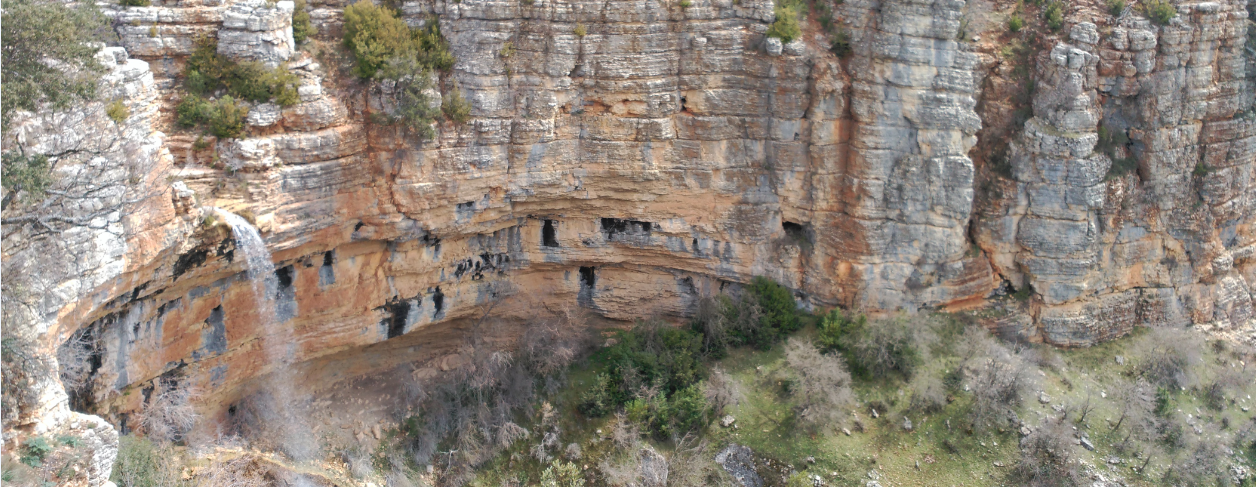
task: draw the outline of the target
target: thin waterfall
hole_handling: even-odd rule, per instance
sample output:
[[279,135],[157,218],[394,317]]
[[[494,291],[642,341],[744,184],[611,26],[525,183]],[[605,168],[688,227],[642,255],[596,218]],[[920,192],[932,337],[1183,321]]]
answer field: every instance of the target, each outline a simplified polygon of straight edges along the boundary
[[290,345],[293,341],[291,332],[277,319],[275,301],[278,294],[278,280],[275,267],[270,254],[258,230],[242,217],[220,208],[208,206],[207,210],[221,217],[231,228],[236,247],[246,258],[247,276],[253,287],[259,320],[261,344],[267,360],[274,368],[267,382],[267,388],[275,399],[271,404],[280,423],[272,425],[282,429],[280,445],[287,453],[295,458],[308,457],[312,455],[310,438],[303,418],[289,407],[297,400],[290,371],[288,365],[292,358]]

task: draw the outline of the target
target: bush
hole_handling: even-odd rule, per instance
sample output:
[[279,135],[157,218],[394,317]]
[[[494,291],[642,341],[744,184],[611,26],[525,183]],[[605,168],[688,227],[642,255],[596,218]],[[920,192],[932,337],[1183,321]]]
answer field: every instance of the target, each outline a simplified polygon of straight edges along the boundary
[[[0,157],[0,183],[8,192],[21,193],[20,200],[26,203],[32,203],[43,199],[45,193],[52,183],[51,168],[47,157],[43,155],[26,156],[23,152],[16,150],[3,153]],[[10,346],[16,346],[20,342],[6,336],[4,344],[5,365],[11,363],[8,359],[14,351],[10,350]],[[4,370],[5,382],[5,391],[12,393],[8,379],[11,373],[7,366]],[[20,377],[34,377],[22,375]]]
[[556,461],[545,469],[542,473],[540,483],[541,487],[584,487],[585,481],[580,469],[573,463],[568,462]]
[[173,379],[158,379],[153,395],[138,415],[139,422],[142,426],[148,438],[162,443],[180,441],[195,425],[200,416],[193,405],[195,392],[177,384]]
[[990,336],[988,331],[978,326],[969,326],[958,340],[957,351],[963,362],[958,375],[966,390],[973,394],[970,416],[971,425],[976,431],[1005,425],[1011,411],[1022,404],[1026,394],[1034,388],[1035,375],[1031,373],[1031,368],[1017,355]]
[[448,119],[456,123],[461,124],[465,123],[470,119],[471,105],[461,95],[460,91],[456,89],[445,95],[442,101],[442,111]]
[[1125,9],[1127,5],[1126,0],[1107,0],[1107,5],[1109,12],[1112,16],[1119,16]]
[[1150,332],[1139,338],[1132,348],[1132,355],[1136,361],[1136,371],[1138,375],[1154,385],[1175,390],[1197,386],[1198,377],[1196,366],[1200,361],[1201,353],[1205,345],[1204,340],[1198,334],[1186,329],[1172,328],[1152,328]]
[[211,110],[211,106],[205,99],[193,94],[186,95],[176,108],[176,120],[179,125],[185,127],[193,127],[208,120]]
[[838,422],[843,419],[854,397],[851,387],[851,377],[843,365],[840,357],[822,354],[812,343],[792,337],[787,342],[785,348],[786,379],[789,380],[789,394],[796,404],[794,409],[796,417],[801,424],[813,431]]
[[1023,18],[1016,14],[1014,14],[1009,17],[1007,25],[1009,30],[1014,33],[1019,32],[1023,28],[1024,24]]
[[118,124],[125,122],[129,118],[130,114],[129,108],[120,100],[116,100],[108,105],[106,108],[106,113],[111,120]]
[[756,276],[737,300],[725,295],[701,298],[691,324],[691,328],[702,335],[703,341],[702,351],[705,356],[718,359],[725,355],[729,346],[753,345],[765,351],[787,334],[798,330],[801,325],[792,293],[786,288],[766,278]]
[[119,4],[123,6],[133,6],[144,7],[151,6],[151,0],[120,0]]
[[779,6],[775,9],[776,19],[766,32],[766,37],[772,37],[779,38],[782,43],[788,43],[802,35],[799,19],[799,14],[796,8],[792,6]]
[[161,487],[178,485],[180,474],[177,462],[172,461],[173,452],[169,449],[159,449],[149,440],[128,435],[119,436],[119,445],[117,457],[110,479],[120,487]]
[[1072,428],[1064,420],[1049,419],[1021,441],[1021,457],[1013,473],[1014,477],[1021,481],[1020,485],[1033,486],[1067,486],[1082,485],[1083,477],[1074,453],[1075,445]]
[[830,48],[830,52],[836,55],[840,58],[845,58],[852,53],[852,49],[850,39],[850,34],[844,29],[836,27],[830,35],[831,39]]
[[22,446],[20,461],[24,464],[36,468],[42,466],[45,459],[53,450],[52,444],[44,437],[36,437],[28,439]]
[[696,384],[670,394],[660,393],[656,390],[646,391],[625,405],[625,412],[629,420],[645,426],[655,438],[661,441],[678,438],[684,434],[701,428],[709,422],[710,409],[701,390]]
[[454,59],[441,32],[436,18],[429,18],[425,27],[411,30],[390,8],[376,5],[368,0],[362,0],[344,9],[344,46],[349,49],[355,60],[355,73],[362,78],[383,77],[397,79],[397,75],[387,72],[381,73],[389,64],[415,62],[424,67],[445,71],[452,68]]
[[623,405],[631,419],[647,426],[657,438],[663,439],[689,431],[707,423],[709,411],[703,392],[697,385],[705,375],[701,367],[702,338],[696,333],[654,322],[640,322],[630,331],[617,334],[618,342],[606,351],[608,366],[607,372],[596,377],[594,383],[581,397],[579,409],[588,416],[601,416],[609,413]]
[[781,335],[797,331],[801,326],[797,311],[797,306],[792,293],[789,289],[767,278],[760,276],[754,277],[748,290],[751,296],[755,298],[762,313],[761,325],[774,341]]
[[824,349],[841,351],[846,358],[851,370],[857,375],[865,377],[881,377],[897,372],[907,379],[911,378],[917,367],[928,359],[930,343],[936,340],[936,336],[932,331],[933,323],[926,318],[922,322],[921,317],[911,318],[905,315],[869,322],[862,315],[854,319],[835,309],[825,317],[820,326],[818,340]]
[[1192,175],[1196,177],[1205,177],[1211,172],[1209,168],[1202,162],[1198,162],[1192,171]]
[[242,135],[245,127],[245,121],[248,111],[248,107],[242,103],[237,103],[232,97],[228,95],[208,105],[207,120],[210,132],[218,138],[237,138]]
[[576,36],[582,38],[587,35],[587,27],[583,24],[577,24],[574,29],[573,32]]
[[293,40],[298,44],[304,43],[308,38],[316,32],[316,29],[312,26],[310,14],[307,10],[307,4],[306,0],[295,0],[295,6],[292,17]]
[[225,88],[231,96],[248,101],[263,102],[273,100],[280,105],[289,106],[299,102],[298,89],[300,85],[299,78],[282,66],[271,69],[256,61],[234,62],[218,55],[216,49],[216,45],[211,39],[201,39],[193,53],[188,60],[185,70],[184,86],[193,95],[204,96]]
[[1064,21],[1063,17],[1065,4],[1061,1],[1056,1],[1048,4],[1043,11],[1043,17],[1048,28],[1054,32],[1058,31],[1062,28]]
[[1167,25],[1171,20],[1177,16],[1177,11],[1174,5],[1168,0],[1145,0],[1140,2],[1144,14],[1154,22],[1160,25]]
[[355,73],[361,78],[371,78],[393,58],[414,56],[414,48],[409,27],[395,15],[394,11],[384,6],[377,5],[368,0],[362,0],[344,9],[344,34],[343,43],[356,60]]

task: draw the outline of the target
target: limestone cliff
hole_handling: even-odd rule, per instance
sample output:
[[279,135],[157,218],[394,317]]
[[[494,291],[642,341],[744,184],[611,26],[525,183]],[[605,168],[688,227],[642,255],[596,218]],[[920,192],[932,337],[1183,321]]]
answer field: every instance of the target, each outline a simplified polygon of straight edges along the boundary
[[[1128,10],[1117,19],[1099,5],[1075,4],[1065,27],[1031,58],[1032,114],[1022,126],[991,118],[1007,93],[1012,66],[999,54],[1002,4],[953,0],[850,0],[814,9],[802,39],[784,45],[763,36],[774,17],[771,1],[695,0],[684,5],[653,0],[483,0],[402,2],[399,9],[413,26],[437,17],[458,62],[436,85],[461,91],[472,104],[471,122],[438,122],[434,139],[422,141],[404,128],[373,123],[371,113],[387,109],[390,86],[354,79],[338,46],[344,1],[310,2],[316,40],[300,49],[291,39],[290,2],[182,0],[110,10],[142,86],[126,96],[147,111],[125,123],[138,148],[125,159],[155,162],[123,187],[161,197],[129,200],[119,224],[89,244],[67,242],[84,266],[47,307],[49,348],[77,333],[101,344],[89,386],[74,392],[76,405],[122,424],[157,377],[176,376],[202,389],[208,409],[217,414],[273,368],[260,344],[262,327],[242,262],[222,226],[201,225],[209,204],[253,216],[277,262],[279,315],[309,389],[409,361],[423,364],[427,374],[458,364],[460,332],[485,303],[507,294],[521,297],[493,310],[503,318],[526,319],[543,306],[579,305],[611,320],[685,315],[699,297],[763,274],[790,287],[807,306],[912,311],[985,299],[1012,289],[1031,289],[1027,316],[1012,325],[1026,337],[1063,345],[1085,345],[1120,335],[1134,326],[1191,323],[1243,339],[1252,332],[1256,253],[1256,115],[1252,114],[1256,75],[1247,5],[1239,1],[1177,3],[1179,17],[1161,27]],[[284,66],[301,79],[299,104],[252,106],[247,137],[206,142],[172,125],[183,62],[201,35],[215,36],[220,55]],[[814,16],[829,11],[853,47],[847,58],[834,55]],[[1129,141],[1110,154],[1097,149],[1100,129],[1128,134]],[[1004,147],[1010,177],[998,177],[986,147]],[[1112,174],[1112,154],[1136,160],[1135,172]],[[23,137],[57,139],[31,128]]]

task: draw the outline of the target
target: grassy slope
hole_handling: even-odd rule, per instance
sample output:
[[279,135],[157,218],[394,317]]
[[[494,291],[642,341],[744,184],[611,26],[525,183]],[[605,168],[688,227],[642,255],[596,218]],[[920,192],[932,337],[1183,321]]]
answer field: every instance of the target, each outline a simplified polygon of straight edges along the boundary
[[[793,425],[790,403],[779,394],[780,386],[771,379],[773,370],[782,366],[783,354],[779,345],[768,352],[740,348],[716,364],[741,381],[746,399],[727,412],[736,418],[736,428],[710,427],[705,433],[717,450],[728,443],[740,443],[786,467],[822,475],[830,485],[862,485],[874,468],[891,485],[1008,485],[1007,474],[1018,459],[1018,432],[1009,431],[973,434],[965,430],[968,396],[958,392],[941,412],[929,415],[906,412],[906,383],[898,378],[856,382],[856,390],[861,403],[845,426],[853,430],[856,417],[865,429],[847,436],[838,430],[818,435],[804,434]],[[1124,436],[1109,427],[1120,413],[1112,391],[1133,365],[1116,365],[1114,357],[1128,354],[1128,348],[1142,330],[1129,337],[1085,349],[1058,351],[1065,365],[1058,370],[1044,369],[1039,373],[1043,391],[1051,398],[1049,405],[1030,397],[1017,414],[1031,426],[1047,415],[1060,415],[1051,406],[1083,403],[1088,390],[1096,407],[1079,427],[1088,432],[1096,451],[1075,448],[1079,458],[1108,475],[1115,472],[1130,485],[1159,485],[1160,474],[1168,467],[1166,458],[1153,459],[1148,477],[1141,476],[1129,467],[1142,463],[1118,454],[1113,445]],[[561,423],[563,444],[578,442],[585,455],[575,463],[591,470],[611,450],[609,442],[598,438],[608,434],[612,418],[586,419],[574,409],[581,391],[603,364],[599,355],[572,370],[568,387],[553,398]],[[535,435],[483,467],[473,485],[499,486],[506,477],[520,480],[522,485],[535,485],[545,465],[528,456],[528,448],[540,439]],[[1250,403],[1251,384],[1238,395],[1240,402],[1221,411],[1208,410],[1199,398],[1185,391],[1174,396],[1172,408],[1216,423],[1226,414],[1234,426],[1250,421],[1252,414],[1239,409]],[[953,319],[940,333],[942,344],[924,373],[943,375],[957,361],[944,353],[963,326]],[[870,417],[868,403],[875,400],[891,406],[876,419]],[[1128,462],[1110,468],[1105,460],[1116,455]],[[1215,361],[1219,353],[1210,349],[1204,355],[1204,361]],[[909,432],[902,428],[905,413],[915,427]],[[811,326],[799,333],[805,337],[815,332]],[[655,443],[656,448],[666,452],[670,445]],[[600,485],[598,476],[591,475],[591,485]],[[805,462],[809,456],[815,459],[814,466]],[[780,479],[768,479],[769,483],[779,485]]]

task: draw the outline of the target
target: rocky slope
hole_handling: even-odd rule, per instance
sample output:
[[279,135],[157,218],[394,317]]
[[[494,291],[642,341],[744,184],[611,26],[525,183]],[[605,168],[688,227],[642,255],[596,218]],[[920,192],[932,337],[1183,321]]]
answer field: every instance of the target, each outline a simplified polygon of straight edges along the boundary
[[[510,296],[490,312],[509,323],[521,323],[547,309],[581,305],[610,320],[685,315],[699,297],[763,275],[788,285],[807,306],[907,310],[971,303],[1014,289],[1029,289],[1028,314],[1009,318],[1008,326],[1032,340],[1084,346],[1143,325],[1193,324],[1245,340],[1253,330],[1256,226],[1256,54],[1247,46],[1249,5],[1239,1],[1177,3],[1178,17],[1161,27],[1130,9],[1116,19],[1101,5],[1073,4],[1062,30],[1019,66],[1033,82],[1032,115],[1022,126],[1003,120],[1017,65],[999,52],[1008,41],[1002,20],[1012,5],[954,0],[849,1],[826,5],[853,48],[846,59],[834,55],[812,12],[802,39],[785,45],[763,36],[775,15],[768,0],[696,0],[685,5],[645,0],[405,2],[399,8],[415,26],[436,15],[458,61],[440,81],[447,93],[456,86],[473,105],[470,123],[438,123],[435,139],[422,141],[402,128],[371,123],[370,113],[387,108],[390,86],[353,79],[338,48],[344,1],[310,2],[316,40],[302,50],[291,41],[291,2],[186,0],[110,9],[127,54],[113,48],[131,117],[118,126],[125,149],[104,158],[131,171],[111,187],[137,194],[114,219],[57,244],[76,257],[76,268],[46,277],[56,296],[44,301],[44,328],[32,331],[51,349],[73,335],[98,343],[88,385],[73,392],[75,405],[124,426],[162,376],[198,387],[207,413],[217,417],[275,367],[262,346],[266,333],[240,256],[224,226],[203,223],[210,204],[254,218],[277,264],[279,314],[303,391],[410,362],[424,378],[459,365],[464,336],[493,301]],[[220,55],[285,66],[301,78],[300,104],[252,106],[246,138],[205,142],[172,126],[183,62],[202,35],[215,36]],[[17,133],[29,143],[57,144],[65,121],[51,115],[32,119]],[[73,113],[79,135],[114,130],[96,107],[96,119]],[[1128,134],[1128,143],[1106,153],[1098,148],[1100,127]],[[15,253],[6,232],[5,259],[49,260],[34,248]],[[1113,156],[1137,160],[1136,171],[1110,175]],[[65,409],[65,396],[51,384],[48,406]],[[1001,177],[992,153],[1003,154],[1008,174]],[[510,326],[492,339],[510,341]]]

